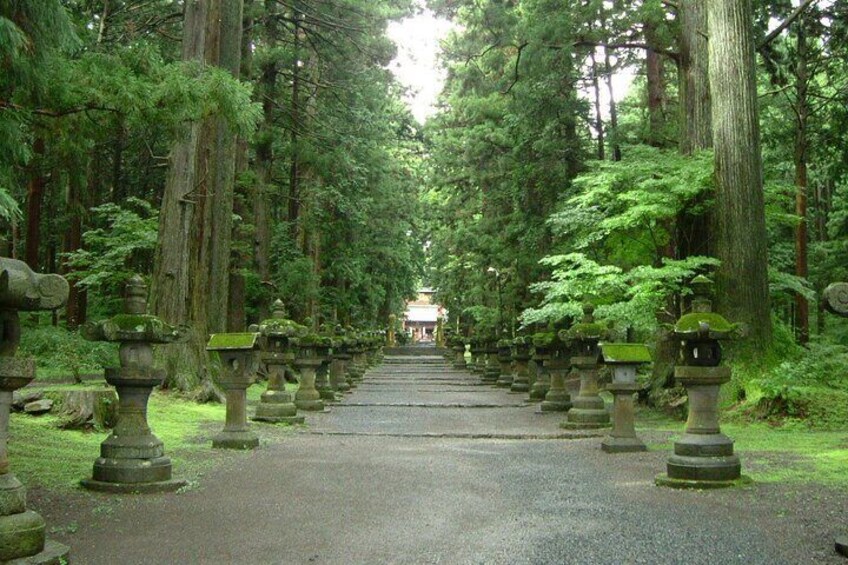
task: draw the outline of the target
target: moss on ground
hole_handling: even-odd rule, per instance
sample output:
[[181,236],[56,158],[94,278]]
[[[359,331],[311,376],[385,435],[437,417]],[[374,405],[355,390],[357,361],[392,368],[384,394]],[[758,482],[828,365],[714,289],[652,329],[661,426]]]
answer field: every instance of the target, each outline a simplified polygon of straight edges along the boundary
[[[57,429],[57,416],[47,415],[36,417],[13,413],[10,423],[9,456],[12,470],[26,486],[41,486],[61,491],[77,489],[80,480],[91,476],[92,466],[99,453],[100,443],[108,436],[108,432],[95,432]],[[226,407],[222,404],[200,404],[171,393],[157,391],[151,396],[148,408],[148,419],[153,432],[164,442],[166,455],[171,458],[175,477],[194,482],[214,465],[218,457],[211,457],[210,435],[223,426]],[[248,400],[256,402],[265,388],[265,383],[258,383],[248,389]],[[67,385],[58,388],[74,389],[91,388]],[[287,384],[287,390],[296,390],[296,385]],[[283,424],[274,428],[284,428]]]
[[[734,421],[721,423],[722,432],[735,441],[735,452],[741,456],[743,461],[743,472],[758,482],[777,482],[816,483],[848,489],[848,431],[830,431],[810,430],[803,421],[787,421],[780,427],[761,422],[751,423]],[[651,450],[671,450],[674,442],[683,432],[686,423],[668,417],[656,411],[642,410],[637,417],[637,429],[641,432],[660,431],[673,433],[666,442],[649,444]]]

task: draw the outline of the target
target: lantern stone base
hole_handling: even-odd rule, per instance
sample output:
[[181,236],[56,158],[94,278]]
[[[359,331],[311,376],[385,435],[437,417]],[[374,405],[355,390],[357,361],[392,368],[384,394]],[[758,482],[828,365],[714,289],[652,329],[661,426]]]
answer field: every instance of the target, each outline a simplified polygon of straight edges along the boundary
[[848,534],[846,534],[837,538],[835,542],[835,548],[838,553],[843,556],[848,557]]
[[239,449],[244,450],[257,448],[259,444],[259,439],[253,431],[228,431],[224,430],[216,435],[212,438],[212,447],[218,449]]
[[741,475],[738,479],[732,480],[689,480],[672,478],[665,474],[660,474],[655,479],[655,485],[680,489],[691,489],[704,490],[745,486],[754,482],[746,475]]
[[496,385],[500,377],[500,370],[497,368],[487,368],[485,372],[481,378],[483,382],[487,384]]
[[513,383],[513,375],[508,372],[502,371],[495,385],[500,388],[510,388]]
[[68,563],[69,559],[70,548],[69,547],[54,541],[46,540],[44,544],[44,549],[40,552],[31,556],[13,559],[3,562],[7,565],[60,565]]
[[160,481],[148,483],[120,483],[100,481],[92,479],[85,479],[80,481],[81,486],[91,491],[115,494],[151,494],[175,492],[181,488],[187,486],[187,481],[174,479],[165,481]]
[[567,413],[566,421],[561,423],[560,427],[566,429],[597,429],[609,427],[611,425],[609,412],[606,410],[603,399],[598,396],[577,396],[573,401],[573,406]]
[[251,420],[272,423],[279,423],[300,424],[304,423],[304,416],[297,416],[297,408],[293,402],[291,393],[284,391],[267,391],[262,394],[254,416]]
[[549,384],[541,379],[537,379],[535,383],[529,388],[529,402],[538,402],[544,400],[549,390]]
[[337,402],[338,398],[335,391],[328,387],[329,388],[319,388],[318,391],[321,399],[328,402]]
[[61,559],[67,559],[69,547],[53,542],[45,542],[45,533],[46,527],[44,519],[34,511],[26,510],[26,489],[11,472],[0,475],[0,562],[5,563],[59,563]]
[[601,449],[607,453],[623,453],[642,452],[647,451],[647,447],[639,438],[633,437],[616,437],[608,436],[601,442]]
[[530,385],[527,377],[516,376],[510,388],[510,392],[520,394],[528,393],[530,389]]
[[551,388],[547,393],[544,400],[541,404],[540,409],[543,412],[562,412],[567,411],[572,408],[572,405],[569,393],[564,389],[555,389]]

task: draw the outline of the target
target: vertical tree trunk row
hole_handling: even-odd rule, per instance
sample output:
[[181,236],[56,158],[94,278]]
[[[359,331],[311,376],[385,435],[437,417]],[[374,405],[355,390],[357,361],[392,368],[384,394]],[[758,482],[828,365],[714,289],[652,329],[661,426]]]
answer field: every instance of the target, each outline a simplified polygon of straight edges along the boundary
[[771,326],[769,306],[768,268],[758,107],[755,79],[755,66],[751,0],[711,0],[708,5],[709,39],[709,73],[713,108],[712,117],[716,172],[716,254],[722,263],[716,274],[718,307],[727,317],[747,324],[753,353],[762,353],[771,343]]

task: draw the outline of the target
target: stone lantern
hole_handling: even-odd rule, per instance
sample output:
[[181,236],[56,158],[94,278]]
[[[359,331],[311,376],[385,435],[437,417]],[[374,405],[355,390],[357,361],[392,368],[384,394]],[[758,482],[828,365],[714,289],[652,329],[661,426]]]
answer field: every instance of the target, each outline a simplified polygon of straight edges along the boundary
[[532,360],[535,365],[536,374],[529,391],[529,402],[540,402],[544,400],[550,388],[550,375],[549,371],[550,367],[549,363],[553,352],[553,345],[554,337],[553,332],[549,331],[547,327],[543,327],[532,336],[533,346]]
[[453,356],[452,365],[454,369],[462,370],[466,368],[465,352],[466,348],[463,336],[458,333],[451,332],[448,339],[448,344]]
[[298,390],[295,396],[295,404],[301,410],[321,412],[325,410],[325,406],[315,385],[316,372],[322,363],[320,352],[325,346],[325,338],[313,333],[309,333],[298,338],[298,349],[294,364],[300,376]]
[[512,366],[513,362],[512,351],[512,339],[502,339],[497,342],[498,352],[498,361],[500,365],[500,376],[497,382],[497,387],[510,388],[513,383],[513,375]]
[[729,322],[721,315],[713,312],[709,292],[712,282],[705,277],[699,276],[692,280],[694,295],[690,313],[683,315],[674,326],[674,335],[681,340],[681,358],[675,369],[675,379],[687,389],[689,412],[684,435],[674,444],[674,454],[668,458],[666,474],[658,476],[655,482],[659,485],[681,488],[712,488],[732,486],[742,480],[740,459],[733,453],[733,441],[721,433],[719,425],[718,398],[720,387],[731,379],[730,367],[719,366],[721,359],[720,340],[732,339],[739,333],[737,325]]
[[258,446],[259,440],[255,433],[250,430],[247,421],[247,407],[246,390],[254,381],[258,363],[259,333],[248,332],[246,333],[219,333],[211,336],[206,348],[209,352],[217,352],[222,364],[222,372],[219,380],[226,393],[226,420],[224,429],[212,438],[212,448],[245,449],[252,449]]
[[153,345],[182,341],[187,337],[187,330],[174,328],[156,317],[146,314],[147,287],[139,276],[134,276],[127,282],[124,303],[124,313],[107,320],[85,325],[81,333],[87,340],[119,343],[120,367],[105,368],[105,381],[116,388],[119,401],[117,424],[108,438],[100,446],[100,457],[94,462],[92,478],[81,481],[83,487],[93,490],[117,493],[141,492],[145,493],[174,491],[185,485],[185,481],[171,479],[172,469],[170,459],[164,456],[163,442],[151,432],[147,419],[147,408],[149,397],[154,387],[161,385],[165,377],[165,370],[153,368]]
[[549,336],[549,342],[547,346],[550,350],[549,358],[545,362],[545,366],[550,376],[550,386],[540,407],[541,412],[565,412],[572,407],[570,395],[565,385],[565,377],[571,366],[570,352],[567,341],[561,339],[557,333],[551,332],[543,335]]
[[567,429],[595,429],[609,427],[610,417],[603,400],[599,395],[598,376],[599,343],[605,333],[604,328],[594,321],[594,306],[586,303],[583,307],[583,319],[569,329],[560,332],[562,339],[570,340],[576,350],[570,362],[580,376],[580,387],[578,396],[572,399],[572,408],[568,411],[566,420],[560,426]]
[[35,360],[15,357],[19,343],[21,331],[18,312],[53,310],[66,303],[69,292],[68,282],[59,275],[43,275],[35,273],[22,261],[0,257],[0,561],[19,563],[59,563],[68,560],[69,547],[45,539],[46,523],[38,513],[26,509],[26,489],[10,470],[7,448],[9,420],[13,391],[26,385],[35,378]]
[[387,337],[386,344],[390,347],[395,347],[397,342],[396,341],[396,330],[397,318],[395,314],[390,314],[388,320],[388,324]]
[[469,339],[469,348],[471,356],[471,362],[469,368],[470,371],[475,374],[481,375],[485,373],[485,359],[483,345],[480,337],[475,334]]
[[337,325],[335,329],[334,336],[336,346],[333,349],[333,360],[330,366],[330,376],[331,386],[337,391],[341,393],[349,393],[351,389],[351,385],[348,381],[347,373],[349,364],[352,357],[349,352],[350,340],[346,334],[343,326]]
[[304,416],[297,416],[297,409],[293,401],[292,393],[285,391],[285,372],[291,367],[295,357],[295,347],[294,342],[298,336],[306,333],[306,328],[286,318],[285,306],[281,300],[276,300],[272,306],[272,317],[260,324],[257,329],[261,337],[261,359],[268,369],[269,380],[266,391],[261,395],[253,420],[265,422],[299,424],[304,422]]
[[635,452],[646,451],[648,447],[636,436],[634,424],[635,417],[633,396],[641,387],[636,381],[636,373],[638,366],[651,362],[650,352],[645,345],[625,343],[601,343],[600,348],[601,362],[613,369],[612,382],[605,388],[614,395],[613,427],[609,435],[602,441],[601,448],[608,453]]
[[328,328],[325,327],[317,337],[316,346],[316,353],[321,362],[316,371],[316,388],[319,392],[320,398],[326,402],[335,402],[337,399],[335,392],[330,383],[329,371],[333,358],[333,349],[338,346],[332,335],[329,335]]
[[498,354],[497,339],[493,334],[486,337],[483,345],[486,362],[485,363],[485,369],[480,379],[485,383],[495,385],[500,377],[500,367],[498,359]]
[[364,362],[365,348],[365,339],[363,334],[355,331],[349,327],[347,333],[349,337],[348,352],[351,356],[351,360],[348,364],[347,378],[351,388],[355,388],[362,379],[366,370]]
[[531,355],[532,339],[527,336],[518,336],[512,340],[513,348],[512,357],[514,361],[515,368],[513,380],[510,390],[511,393],[526,393],[530,391],[528,362],[530,361]]
[[[840,282],[829,285],[825,290],[823,294],[823,300],[826,309],[832,313],[839,316],[848,318],[848,283]],[[848,557],[848,533],[837,538],[835,542],[835,547],[837,552],[842,555]]]

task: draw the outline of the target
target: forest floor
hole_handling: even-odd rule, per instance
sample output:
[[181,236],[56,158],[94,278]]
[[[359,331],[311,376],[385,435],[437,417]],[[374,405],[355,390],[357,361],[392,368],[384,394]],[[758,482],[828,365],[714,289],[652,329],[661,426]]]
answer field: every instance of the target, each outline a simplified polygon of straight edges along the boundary
[[[683,424],[643,413],[638,432],[651,449],[646,453],[609,455],[599,450],[599,438],[560,430],[561,413],[540,414],[520,396],[479,384],[479,378],[438,364],[419,365],[420,359],[398,359],[371,370],[357,389],[327,413],[308,414],[306,427],[252,425],[262,440],[259,448],[250,452],[211,451],[208,440],[222,426],[222,406],[191,408],[188,403],[157,394],[151,406],[151,424],[174,458],[174,476],[191,481],[180,493],[142,496],[117,496],[84,492],[58,477],[40,476],[37,461],[25,458],[23,442],[13,442],[12,467],[29,487],[29,506],[46,518],[51,538],[71,546],[73,563],[732,563],[845,563],[833,550],[834,536],[848,532],[848,477],[843,464],[848,450],[848,434],[774,430],[762,426],[728,425],[725,432],[736,438],[744,472],[755,480],[750,486],[716,491],[678,491],[654,486],[654,477],[664,471],[671,444]],[[79,447],[61,465],[65,477],[89,474],[102,434],[68,435]],[[159,424],[158,418],[175,412],[198,424],[187,437],[184,423]],[[255,386],[250,395],[255,402],[260,388]],[[29,433],[13,425],[12,434]]]

